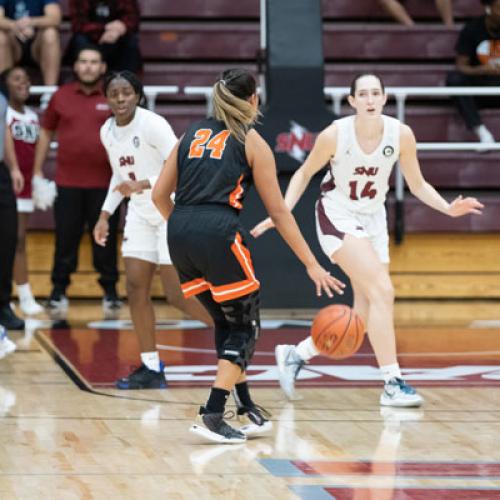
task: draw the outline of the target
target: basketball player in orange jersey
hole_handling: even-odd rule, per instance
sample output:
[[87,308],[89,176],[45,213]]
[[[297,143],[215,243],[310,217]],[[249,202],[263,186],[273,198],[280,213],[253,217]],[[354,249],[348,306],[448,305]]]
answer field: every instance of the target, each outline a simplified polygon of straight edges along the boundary
[[[321,184],[321,193],[316,206],[316,225],[319,241],[325,254],[349,276],[354,294],[354,308],[364,322],[385,383],[380,405],[409,407],[422,405],[423,400],[416,390],[404,382],[397,359],[393,315],[394,292],[389,273],[389,237],[384,203],[389,186],[389,177],[394,163],[398,160],[411,193],[425,204],[442,213],[454,217],[470,214],[480,214],[483,206],[477,199],[459,197],[449,204],[423,178],[417,157],[415,137],[411,129],[397,120],[381,114],[387,98],[383,83],[377,75],[363,74],[353,80],[348,101],[357,113],[336,121],[320,133],[310,154],[302,166],[293,175],[286,193],[285,200],[289,208],[293,209],[314,175],[326,165],[328,170]],[[295,379],[306,361],[319,354],[313,343],[312,338],[308,337],[296,346],[277,345],[276,352],[281,388],[291,400],[294,396]],[[271,219],[266,219],[252,229],[251,234],[257,238],[274,225]]]
[[[222,443],[241,443],[249,436],[260,435],[270,430],[272,426],[265,413],[252,401],[247,384],[245,372],[254,352],[259,333],[259,282],[256,278],[239,217],[247,191],[253,182],[279,232],[303,264],[319,295],[323,291],[332,296],[331,290],[341,293],[343,285],[320,266],[304,239],[280,192],[273,155],[269,147],[253,127],[258,115],[258,100],[255,80],[247,70],[233,69],[224,72],[213,88],[214,115],[190,126],[169,157],[153,190],[153,201],[168,222],[168,242],[173,263],[179,274],[185,297],[196,295],[213,317],[215,325],[215,339],[218,361],[217,375],[206,405],[200,408],[198,418],[190,431],[210,441]],[[226,401],[232,389],[238,408],[237,413],[249,423],[237,430],[223,420]],[[175,207],[169,196],[176,191]]]

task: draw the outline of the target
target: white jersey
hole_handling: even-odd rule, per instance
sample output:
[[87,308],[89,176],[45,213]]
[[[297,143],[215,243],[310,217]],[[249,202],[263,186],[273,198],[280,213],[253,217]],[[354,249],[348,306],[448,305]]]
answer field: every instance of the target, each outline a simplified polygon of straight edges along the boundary
[[400,151],[400,121],[394,118],[382,115],[384,126],[382,138],[376,149],[370,154],[364,153],[357,141],[354,123],[355,115],[334,121],[337,128],[337,146],[335,155],[330,161],[329,169],[321,184],[322,198],[326,198],[331,206],[339,206],[351,212],[362,213],[374,213],[383,207],[389,187],[389,179],[394,163],[398,160]]
[[[107,195],[102,210],[113,213],[123,198],[121,194],[113,191],[116,186],[125,180],[149,180],[152,187],[160,174],[164,162],[169,155],[176,143],[177,139],[171,127],[163,117],[151,111],[138,107],[132,120],[127,126],[118,126],[114,117],[109,118],[101,128],[100,133],[101,141],[107,152],[113,173]],[[152,189],[147,189],[140,193],[135,193],[130,196],[129,210],[133,210],[153,224],[159,224],[164,220],[154,205],[151,198]]]

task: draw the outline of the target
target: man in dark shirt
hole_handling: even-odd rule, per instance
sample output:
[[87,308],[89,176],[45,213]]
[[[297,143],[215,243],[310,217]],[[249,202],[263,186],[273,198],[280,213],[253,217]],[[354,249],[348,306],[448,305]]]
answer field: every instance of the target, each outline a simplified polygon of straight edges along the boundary
[[40,65],[44,85],[57,85],[59,77],[61,52],[60,48],[59,27],[61,20],[61,11],[58,0],[0,0],[0,73],[18,63],[27,66],[33,61]]
[[69,62],[72,62],[74,55],[81,46],[91,43],[98,45],[103,54],[109,70],[115,71],[128,70],[136,73],[141,70],[142,63],[137,32],[138,31],[140,14],[137,0],[70,0],[69,4],[73,35],[69,45],[68,52]]
[[[470,20],[461,30],[455,47],[456,53],[456,69],[447,75],[447,86],[500,86],[500,0],[481,0],[485,8],[485,15]],[[478,102],[484,106],[498,106],[500,100],[497,96],[479,98],[471,96],[458,96],[454,100],[468,128],[474,131],[482,143],[491,143],[495,142],[493,135],[483,123],[478,111]]]
[[[47,155],[52,137],[57,131],[58,147],[55,179],[58,192],[54,207],[56,244],[52,274],[53,289],[48,302],[49,310],[55,315],[63,315],[68,306],[66,289],[70,282],[70,274],[76,270],[79,244],[85,227],[92,233],[104,201],[111,176],[111,169],[104,149],[100,141],[100,128],[111,113],[101,89],[101,77],[107,69],[98,48],[86,47],[81,50],[74,65],[77,81],[61,86],[52,97],[41,121],[40,134],[35,153],[34,175],[41,175],[42,166]],[[118,279],[117,262],[117,244],[116,240],[118,217],[118,212],[110,220],[110,232],[107,245],[103,247],[95,244],[92,237],[93,264],[100,275],[99,282],[104,292],[103,307],[106,313],[121,306],[116,293],[116,283]]]

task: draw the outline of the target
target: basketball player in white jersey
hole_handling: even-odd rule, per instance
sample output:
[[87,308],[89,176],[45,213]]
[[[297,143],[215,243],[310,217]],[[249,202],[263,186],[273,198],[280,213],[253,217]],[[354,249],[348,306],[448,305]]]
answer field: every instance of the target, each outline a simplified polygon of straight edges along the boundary
[[[320,133],[308,158],[292,177],[285,198],[287,205],[293,209],[314,175],[326,165],[328,170],[321,184],[321,193],[316,206],[316,228],[321,247],[332,262],[338,264],[350,279],[354,294],[354,309],[363,319],[385,383],[380,405],[405,407],[420,406],[423,400],[414,388],[404,382],[397,359],[393,315],[394,292],[389,273],[389,241],[386,214],[384,204],[389,186],[388,180],[394,163],[398,160],[411,193],[431,208],[452,217],[481,213],[483,206],[477,199],[459,197],[448,204],[422,176],[416,152],[416,140],[411,129],[397,120],[381,114],[387,98],[382,81],[375,74],[358,75],[353,81],[348,99],[356,114],[336,121]],[[312,338],[308,337],[296,346],[278,344],[276,351],[281,386],[288,398],[293,399],[295,380],[300,370],[307,361],[319,354],[313,343]],[[251,231],[256,238],[273,226],[271,219],[265,219]]]
[[166,382],[156,346],[155,335],[155,318],[150,292],[153,276],[158,266],[161,279],[168,302],[192,317],[209,325],[213,324],[211,317],[201,304],[194,298],[185,299],[182,294],[178,276],[171,262],[166,239],[166,222],[153,204],[151,197],[151,189],[160,173],[164,162],[177,141],[173,130],[164,118],[139,106],[145,101],[142,84],[134,74],[128,71],[109,74],[104,83],[104,92],[114,116],[108,119],[101,128],[101,140],[108,154],[113,173],[100,217],[94,229],[94,238],[98,244],[105,245],[108,232],[108,219],[115,211],[124,197],[130,197],[124,231],[122,254],[124,258],[128,300],[135,331],[139,341],[142,365],[127,377],[118,380],[116,386],[121,389],[166,388]]

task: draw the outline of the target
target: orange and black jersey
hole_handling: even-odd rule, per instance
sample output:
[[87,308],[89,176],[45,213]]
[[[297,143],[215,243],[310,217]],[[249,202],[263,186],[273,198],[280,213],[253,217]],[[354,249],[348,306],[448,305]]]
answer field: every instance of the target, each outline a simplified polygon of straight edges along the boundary
[[231,136],[224,123],[209,117],[190,126],[181,141],[178,152],[178,176],[175,201],[176,205],[187,206],[205,204],[221,204],[228,205],[238,210],[243,208],[243,201],[252,181],[252,174],[246,158],[245,146]]

